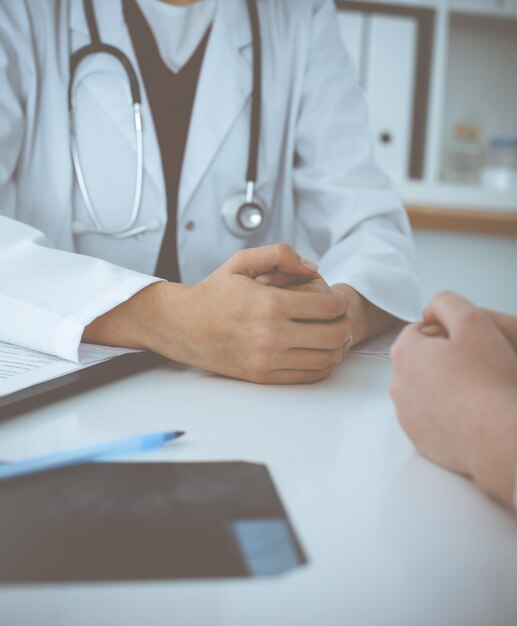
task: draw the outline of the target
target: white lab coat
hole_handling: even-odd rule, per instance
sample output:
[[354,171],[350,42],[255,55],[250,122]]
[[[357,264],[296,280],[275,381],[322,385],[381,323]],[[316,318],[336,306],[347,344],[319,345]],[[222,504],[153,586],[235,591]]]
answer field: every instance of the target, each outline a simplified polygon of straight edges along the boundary
[[[220,1],[199,80],[179,193],[177,246],[183,283],[199,282],[242,247],[294,241],[299,226],[320,258],[321,274],[330,283],[348,283],[376,305],[404,320],[413,320],[419,315],[419,298],[410,230],[398,197],[387,177],[373,164],[365,101],[339,37],[332,0],[258,0],[263,42],[263,121],[260,145],[258,194],[270,209],[267,229],[248,242],[230,234],[221,220],[221,208],[226,198],[244,191],[248,148],[252,76],[251,35],[245,0]],[[67,105],[69,54],[90,42],[81,0],[0,0],[0,339],[76,360],[82,332],[87,324],[151,283],[166,225],[166,199],[160,154],[148,101],[143,92],[144,150],[145,165],[142,209],[138,224],[160,220],[160,230],[122,241],[95,234],[73,236],[72,220],[90,224],[76,184],[71,160]],[[135,155],[132,111],[122,81],[123,69],[105,54],[83,61],[78,72],[78,140],[85,176],[94,204],[106,226],[118,227],[128,221],[134,190]],[[102,40],[123,50],[139,69],[124,20],[120,0],[94,0]]]

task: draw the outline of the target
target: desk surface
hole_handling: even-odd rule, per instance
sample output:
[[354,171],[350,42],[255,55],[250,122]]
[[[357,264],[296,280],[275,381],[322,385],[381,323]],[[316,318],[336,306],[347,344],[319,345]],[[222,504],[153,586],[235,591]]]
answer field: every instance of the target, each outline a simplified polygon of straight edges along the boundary
[[243,460],[267,463],[309,559],[308,565],[280,578],[214,582],[150,583],[17,587],[0,588],[0,625],[5,626],[152,626],[276,626],[292,624],[301,626],[516,626],[517,622],[517,523],[513,516],[481,494],[469,481],[450,474],[418,457],[398,426],[386,391],[390,374],[389,362],[376,357],[349,355],[329,380],[312,386],[288,387],[265,387],[229,380],[173,365],[147,372],[47,407],[0,425],[0,458],[11,459],[153,430],[186,429],[187,436],[170,447],[139,458],[149,460]]

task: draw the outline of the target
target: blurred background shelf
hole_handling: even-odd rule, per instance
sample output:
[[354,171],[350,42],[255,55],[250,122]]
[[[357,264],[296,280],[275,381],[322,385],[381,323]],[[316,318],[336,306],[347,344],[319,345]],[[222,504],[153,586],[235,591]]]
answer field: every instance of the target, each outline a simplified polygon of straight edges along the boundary
[[[517,184],[507,184],[504,190],[487,187],[487,169],[498,156],[496,147],[517,140],[517,0],[385,0],[381,2],[367,2],[360,0],[336,0],[340,15],[340,30],[368,99],[376,159],[396,183],[416,228],[428,228],[431,222],[441,229],[449,227],[456,231],[464,226],[465,232],[508,233],[516,235],[514,217],[517,213]],[[501,163],[496,162],[496,175],[504,167],[517,180],[517,142],[515,149],[499,150]]]
[[466,186],[443,183],[431,186],[421,183],[410,182],[398,186],[413,228],[420,229],[512,236],[517,236],[517,191],[499,195],[492,191],[474,186]]
[[434,207],[438,209],[445,209],[479,211],[490,213],[517,214],[517,188],[507,193],[500,193],[475,185],[460,185],[442,182],[430,185],[423,182],[407,181],[397,185],[403,201],[407,205],[423,207]]
[[406,208],[411,224],[414,229],[436,230],[441,231],[512,236],[517,236],[517,213],[506,213],[476,210],[460,209],[448,207],[440,208],[428,206],[414,206],[406,203]]

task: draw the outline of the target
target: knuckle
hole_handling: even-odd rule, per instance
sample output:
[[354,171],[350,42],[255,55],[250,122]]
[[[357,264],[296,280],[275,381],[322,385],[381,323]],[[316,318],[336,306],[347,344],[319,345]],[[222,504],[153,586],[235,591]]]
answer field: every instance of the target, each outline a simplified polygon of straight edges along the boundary
[[243,261],[246,255],[246,250],[242,249],[243,250],[238,250],[238,251],[234,253],[233,258],[235,261],[239,262],[239,263]]
[[284,243],[279,243],[275,244],[275,249],[277,256],[282,258],[286,256],[286,255],[290,255],[293,251],[292,247],[288,244]]
[[342,315],[342,304],[338,297],[333,297],[328,299],[326,306],[326,312],[331,319],[334,319]]
[[340,347],[344,346],[348,339],[350,335],[345,325],[339,325],[334,332],[334,338],[333,345]]

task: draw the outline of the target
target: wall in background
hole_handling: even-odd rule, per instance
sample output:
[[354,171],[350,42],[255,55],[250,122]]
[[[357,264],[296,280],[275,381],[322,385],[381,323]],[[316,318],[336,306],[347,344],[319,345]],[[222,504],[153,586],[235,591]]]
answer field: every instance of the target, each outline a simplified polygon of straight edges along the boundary
[[450,289],[459,293],[473,301],[476,305],[490,308],[511,314],[517,315],[517,238],[485,235],[475,235],[429,231],[416,231],[414,235],[417,252],[423,297],[426,303],[437,292]]

